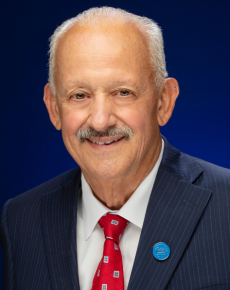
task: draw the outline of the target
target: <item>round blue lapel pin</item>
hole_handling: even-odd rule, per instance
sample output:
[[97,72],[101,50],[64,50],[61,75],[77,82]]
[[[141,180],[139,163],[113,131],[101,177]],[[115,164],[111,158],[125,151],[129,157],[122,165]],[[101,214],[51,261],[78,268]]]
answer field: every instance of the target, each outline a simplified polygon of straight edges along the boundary
[[165,260],[169,257],[170,253],[170,249],[168,245],[163,242],[160,242],[156,243],[153,247],[153,255],[156,259],[161,261]]

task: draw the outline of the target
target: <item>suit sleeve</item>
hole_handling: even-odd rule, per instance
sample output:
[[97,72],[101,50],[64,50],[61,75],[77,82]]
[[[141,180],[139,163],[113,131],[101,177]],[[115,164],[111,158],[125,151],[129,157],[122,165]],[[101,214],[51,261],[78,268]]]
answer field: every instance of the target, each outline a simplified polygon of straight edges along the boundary
[[8,225],[7,208],[10,201],[10,200],[5,203],[5,204],[2,210],[1,215],[0,236],[1,243],[3,250],[3,290],[13,290],[14,288],[14,272],[13,258],[11,244],[9,235],[8,230]]

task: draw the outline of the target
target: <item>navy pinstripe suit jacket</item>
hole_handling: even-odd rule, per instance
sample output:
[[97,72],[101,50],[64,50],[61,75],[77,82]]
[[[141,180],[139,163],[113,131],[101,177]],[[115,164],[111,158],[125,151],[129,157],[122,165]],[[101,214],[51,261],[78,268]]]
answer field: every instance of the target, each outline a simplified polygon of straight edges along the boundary
[[[198,159],[189,156],[172,147],[165,138],[165,150],[149,202],[129,284],[128,290],[147,289],[162,290],[201,289],[220,290],[228,289],[230,281],[230,171]],[[4,290],[32,290],[79,290],[78,269],[76,247],[76,221],[77,199],[81,173],[79,169],[73,169],[7,202],[4,206],[1,217],[1,241],[4,252]],[[153,256],[152,251],[153,245],[161,241],[167,243],[171,250],[170,257],[164,261],[157,261]]]

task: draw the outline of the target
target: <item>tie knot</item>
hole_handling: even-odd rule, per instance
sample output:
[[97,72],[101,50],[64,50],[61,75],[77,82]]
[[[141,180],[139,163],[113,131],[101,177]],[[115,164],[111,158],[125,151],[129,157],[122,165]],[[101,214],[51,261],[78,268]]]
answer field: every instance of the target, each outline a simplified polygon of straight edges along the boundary
[[111,239],[115,241],[118,244],[124,231],[127,226],[128,222],[127,220],[117,215],[107,213],[103,216],[102,216],[98,222],[104,233],[105,237],[105,239]]

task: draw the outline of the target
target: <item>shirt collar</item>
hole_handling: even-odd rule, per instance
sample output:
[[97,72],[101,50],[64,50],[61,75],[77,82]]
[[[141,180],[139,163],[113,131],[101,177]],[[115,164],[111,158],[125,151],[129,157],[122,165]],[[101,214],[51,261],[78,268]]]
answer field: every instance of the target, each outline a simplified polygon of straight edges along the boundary
[[109,212],[114,213],[124,218],[137,226],[142,229],[143,224],[146,211],[148,203],[155,180],[158,170],[160,164],[162,159],[164,148],[164,142],[162,138],[162,146],[160,154],[157,161],[148,176],[144,180],[138,187],[129,199],[123,206],[120,210],[116,211],[112,211],[95,198],[89,185],[86,181],[83,174],[81,175],[82,189],[82,212],[84,227],[84,234],[85,240],[88,240],[100,218],[105,214]]

